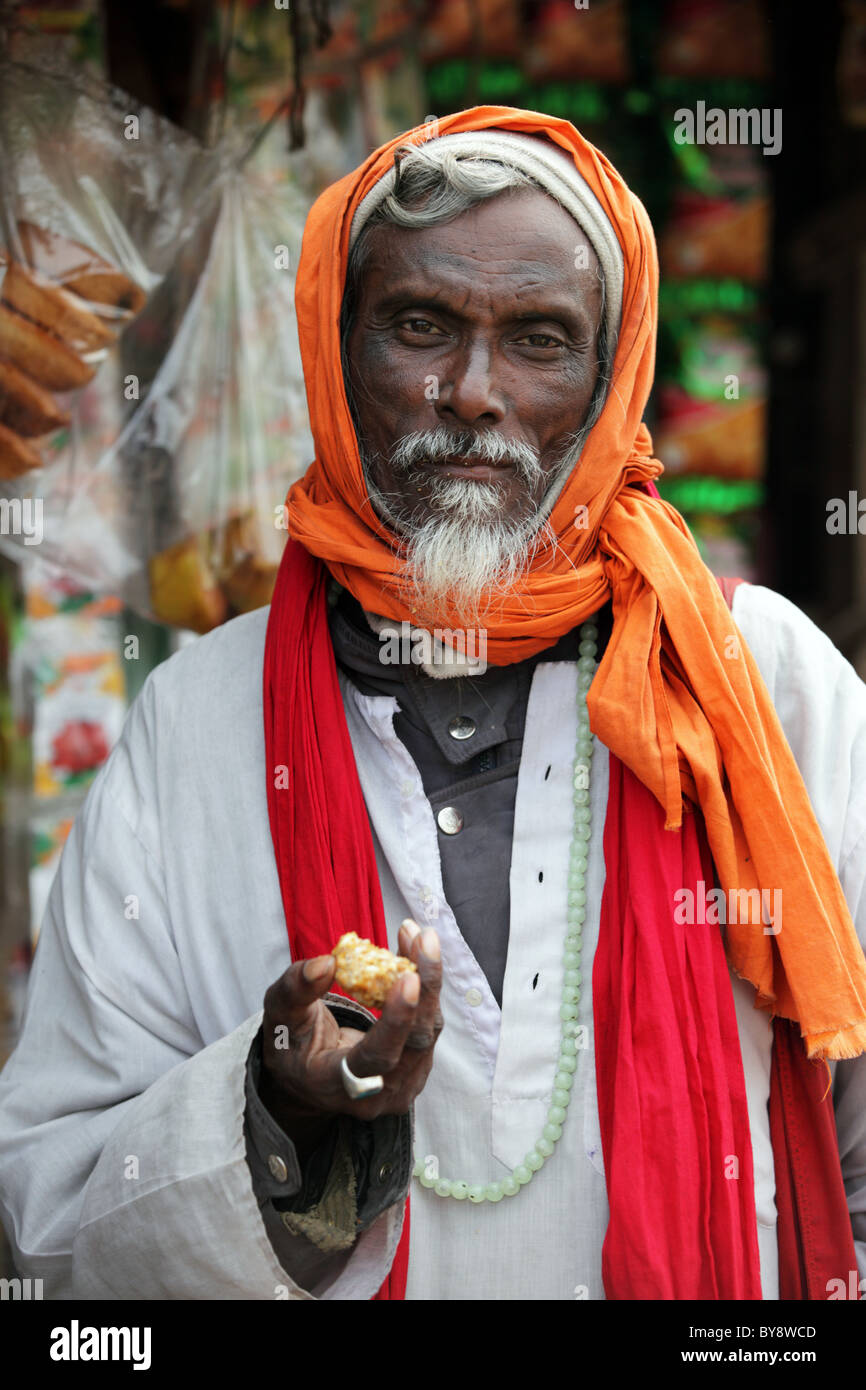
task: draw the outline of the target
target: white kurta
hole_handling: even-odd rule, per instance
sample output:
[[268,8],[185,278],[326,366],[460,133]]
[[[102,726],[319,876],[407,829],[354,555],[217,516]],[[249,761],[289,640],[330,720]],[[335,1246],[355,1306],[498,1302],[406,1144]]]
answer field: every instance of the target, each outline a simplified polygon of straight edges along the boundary
[[[95,783],[66,847],[37,950],[22,1038],[0,1080],[0,1179],[4,1220],[21,1274],[44,1279],[47,1297],[256,1299],[307,1298],[270,1247],[252,1190],[243,1141],[244,1070],[265,990],[290,961],[267,815],[261,682],[266,613],[258,612],[205,637],[156,670],[129,715],[122,739]],[[391,945],[404,915],[436,926],[443,942],[443,1030],[431,1076],[415,1108],[417,1156],[436,1155],[442,1176],[487,1182],[521,1161],[543,1126],[556,1058],[576,714],[574,666],[541,661],[533,677],[516,800],[511,875],[511,922],[502,1011],[458,930],[442,890],[436,826],[416,766],[393,730],[394,698],[363,695],[343,680],[347,718],[372,825]],[[581,1053],[565,1129],[554,1156],[517,1197],[493,1204],[454,1203],[413,1182],[409,1298],[601,1298],[600,1256],[607,1215],[591,1046]],[[752,585],[736,590],[733,613],[757,660],[803,776],[861,937],[866,941],[866,686],[813,624],[779,595]],[[734,982],[752,1133],[764,1296],[777,1296],[773,1165],[767,1119],[771,1033],[765,1016],[752,1008],[750,987]],[[835,1067],[837,1120],[862,1275],[866,1275],[866,1058]],[[400,1215],[393,1207],[361,1236],[338,1278],[319,1297],[368,1299],[383,1280],[399,1233]],[[607,793],[607,757],[596,740],[581,1013],[591,1045],[591,969],[603,883],[602,835]]]

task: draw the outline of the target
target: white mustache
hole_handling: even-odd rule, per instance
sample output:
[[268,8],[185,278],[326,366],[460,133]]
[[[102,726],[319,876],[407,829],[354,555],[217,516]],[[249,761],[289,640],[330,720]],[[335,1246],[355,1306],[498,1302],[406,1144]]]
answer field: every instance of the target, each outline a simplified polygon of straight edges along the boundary
[[[403,535],[407,543],[403,581],[420,623],[436,623],[443,612],[454,609],[465,626],[483,627],[483,614],[520,581],[539,547],[556,542],[548,523],[539,524],[536,505],[520,520],[514,520],[505,507],[506,494],[498,482],[450,477],[436,466],[449,461],[475,461],[501,467],[510,466],[529,494],[545,481],[539,452],[521,440],[509,439],[490,430],[452,429],[442,425],[403,436],[387,452],[395,485],[387,495],[373,482],[373,460],[358,440],[369,494],[377,513]],[[404,487],[422,484],[434,514],[422,522],[413,503],[402,497]],[[571,438],[568,447],[573,450],[578,440]]]
[[540,482],[543,476],[539,452],[523,441],[508,439],[492,431],[452,431],[443,425],[433,429],[414,432],[399,439],[392,447],[389,457],[392,469],[397,473],[412,474],[424,463],[438,464],[453,461],[475,460],[495,466],[511,466],[528,485]]

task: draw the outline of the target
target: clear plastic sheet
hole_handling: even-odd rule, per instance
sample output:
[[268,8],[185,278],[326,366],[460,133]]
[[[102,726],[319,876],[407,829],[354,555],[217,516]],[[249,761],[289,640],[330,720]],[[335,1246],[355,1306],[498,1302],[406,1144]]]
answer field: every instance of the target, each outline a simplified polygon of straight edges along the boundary
[[[34,72],[14,65],[0,70],[0,246],[5,247],[0,286],[0,493],[9,503],[3,511],[0,547],[17,558],[38,544],[40,557],[97,592],[114,593],[145,615],[200,632],[268,600],[285,532],[277,523],[286,489],[312,456],[293,306],[294,278],[307,203],[290,184],[241,168],[232,135],[211,151],[121,93],[73,74]],[[4,428],[38,453],[43,466],[17,470]]]

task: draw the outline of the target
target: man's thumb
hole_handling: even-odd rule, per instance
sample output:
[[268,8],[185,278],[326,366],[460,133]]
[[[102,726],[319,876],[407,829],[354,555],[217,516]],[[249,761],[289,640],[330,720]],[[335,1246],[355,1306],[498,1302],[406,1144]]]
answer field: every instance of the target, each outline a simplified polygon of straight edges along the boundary
[[318,1000],[327,992],[336,963],[333,957],[325,955],[292,964],[265,995],[265,1010],[280,1023],[285,1023],[292,1029],[303,1028],[311,1019]]
[[335,966],[334,956],[329,955],[321,955],[305,961],[302,970],[302,975],[306,984],[313,987],[314,998],[327,991],[326,986],[329,982]]

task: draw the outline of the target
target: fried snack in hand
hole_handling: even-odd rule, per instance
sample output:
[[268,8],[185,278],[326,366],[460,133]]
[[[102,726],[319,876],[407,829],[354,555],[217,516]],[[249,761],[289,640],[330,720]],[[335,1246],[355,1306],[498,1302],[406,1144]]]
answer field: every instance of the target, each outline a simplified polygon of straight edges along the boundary
[[0,360],[0,423],[24,438],[38,437],[55,429],[67,426],[70,422],[70,415],[59,406],[56,400],[49,392],[8,362]]
[[43,461],[36,449],[27,441],[4,425],[0,423],[0,478],[9,479],[17,477],[34,469],[42,467]]
[[417,972],[417,966],[405,957],[396,956],[386,949],[377,947],[371,942],[352,932],[342,935],[332,952],[336,960],[335,981],[359,1003],[368,1008],[381,1009],[392,985],[402,973]]

